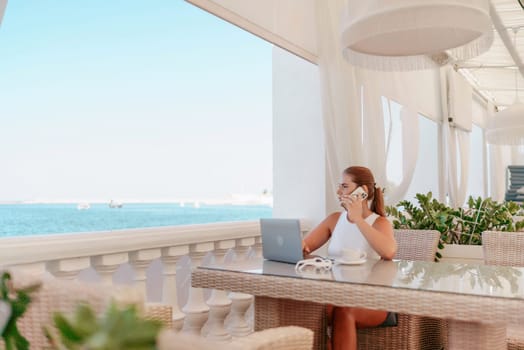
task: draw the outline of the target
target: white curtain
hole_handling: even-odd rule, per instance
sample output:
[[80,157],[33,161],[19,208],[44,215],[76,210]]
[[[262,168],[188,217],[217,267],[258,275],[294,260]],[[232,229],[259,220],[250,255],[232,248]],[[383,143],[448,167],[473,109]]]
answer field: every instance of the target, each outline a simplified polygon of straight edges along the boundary
[[337,210],[338,206],[335,195],[336,185],[344,168],[350,165],[361,165],[369,167],[373,171],[378,186],[384,187],[387,182],[386,162],[388,154],[384,134],[384,118],[382,109],[381,96],[392,98],[403,105],[402,118],[402,134],[403,162],[398,166],[402,167],[404,175],[400,186],[386,189],[386,197],[388,204],[392,204],[403,198],[407,191],[416,165],[418,145],[418,117],[416,111],[417,102],[416,85],[412,83],[417,80],[416,75],[409,73],[390,73],[370,71],[353,67],[342,58],[340,42],[340,17],[344,9],[344,0],[329,1],[317,0],[318,57],[320,76],[326,146],[327,180],[328,188],[326,202],[328,211]]
[[[412,179],[418,158],[419,130],[418,115],[416,109],[416,94],[408,90],[415,86],[409,82],[413,75],[408,73],[379,72],[360,69],[356,71],[357,79],[363,86],[362,91],[363,95],[362,102],[363,107],[364,148],[363,153],[366,157],[366,164],[373,172],[378,185],[382,188],[386,187],[385,199],[387,204],[394,204],[403,199],[407,192]],[[393,187],[388,184],[389,174],[386,166],[388,158],[392,157],[391,147],[390,139],[385,135],[384,114],[381,100],[382,96],[394,99],[402,105],[400,118],[401,122],[401,138],[402,162],[397,165],[403,170],[401,183]]]
[[489,190],[490,197],[496,201],[501,202],[505,200],[506,184],[506,173],[508,165],[512,165],[514,150],[515,146],[503,145],[489,145],[489,161],[490,167],[488,175],[491,177],[491,186]]
[[362,153],[365,158],[365,165],[369,167],[372,171],[378,186],[382,187],[386,186],[387,181],[386,166],[388,151],[388,145],[386,144],[384,119],[382,105],[382,99],[380,91],[377,87],[374,80],[368,80],[360,75],[359,80],[363,81],[362,94],[363,140],[364,145]]
[[403,159],[402,163],[403,177],[401,183],[395,188],[386,191],[386,196],[385,197],[387,204],[394,204],[403,199],[407,193],[413,177],[418,159],[419,139],[419,121],[417,113],[410,109],[404,107],[401,112],[402,132],[402,145]]
[[466,197],[468,186],[469,164],[470,140],[470,133],[451,126],[446,122],[444,126],[446,134],[447,143],[448,167],[449,204],[454,207],[459,207],[464,205],[466,201]]
[[[449,123],[448,117],[455,116],[456,111],[450,111],[450,100],[457,98],[450,91],[450,78],[453,72],[451,67],[446,67],[441,70],[441,77],[442,95],[441,100],[444,119],[443,126],[445,163],[447,178],[447,191],[449,198],[449,205],[455,207],[459,207],[465,204],[468,186],[469,164],[470,140],[470,132],[456,127]],[[459,94],[463,98],[463,92]],[[472,101],[471,96],[468,101]]]
[[339,180],[342,171],[350,164],[363,164],[364,156],[361,129],[361,102],[360,86],[356,80],[355,69],[343,60],[339,39],[340,27],[339,23],[344,4],[341,0],[330,1],[316,0],[318,51],[318,62],[320,77],[326,148],[327,181],[326,202],[327,211],[331,212],[339,209],[335,194],[336,184]]

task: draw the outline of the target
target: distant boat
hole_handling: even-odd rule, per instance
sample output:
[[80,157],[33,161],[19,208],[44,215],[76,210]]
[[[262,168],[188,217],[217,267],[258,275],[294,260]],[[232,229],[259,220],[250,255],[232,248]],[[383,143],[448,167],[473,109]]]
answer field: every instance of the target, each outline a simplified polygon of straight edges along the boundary
[[193,205],[194,208],[200,208],[200,203],[197,201],[195,201]]
[[185,202],[181,201],[179,204],[180,207],[185,207]]
[[80,210],[86,210],[90,208],[90,204],[88,203],[81,203],[77,204],[77,209]]
[[123,207],[123,203],[112,200],[111,200],[109,204],[109,208],[121,208]]

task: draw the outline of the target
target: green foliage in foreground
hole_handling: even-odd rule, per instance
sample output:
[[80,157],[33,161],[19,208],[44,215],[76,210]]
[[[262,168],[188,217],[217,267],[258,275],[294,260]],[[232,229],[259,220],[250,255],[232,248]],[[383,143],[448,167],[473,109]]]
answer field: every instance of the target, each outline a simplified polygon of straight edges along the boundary
[[5,343],[6,350],[28,350],[30,345],[28,341],[19,331],[17,327],[17,321],[26,311],[32,299],[31,295],[40,288],[40,284],[34,284],[24,288],[17,289],[13,288],[11,274],[8,272],[3,272],[0,283],[0,300],[10,305],[11,311],[10,317],[1,335]]
[[[432,197],[432,192],[425,194],[416,194],[417,204],[413,203],[407,200],[400,201],[397,205],[386,207],[387,214],[394,217],[393,226],[398,229],[427,229],[436,230],[441,233],[439,245],[439,250],[444,247],[443,243],[450,244],[482,245],[481,237],[482,231],[521,231],[524,227],[524,220],[514,222],[513,217],[523,212],[524,207],[514,202],[497,203],[490,198],[481,199],[469,197],[466,208],[452,208]],[[441,257],[440,253],[437,253],[437,258]]]
[[60,313],[54,313],[54,323],[58,331],[58,337],[46,328],[45,332],[52,345],[52,349],[59,350],[149,350],[156,349],[156,338],[162,326],[159,321],[140,319],[135,306],[128,306],[120,310],[113,301],[103,317],[97,318],[91,307],[85,304],[79,304],[71,320]]

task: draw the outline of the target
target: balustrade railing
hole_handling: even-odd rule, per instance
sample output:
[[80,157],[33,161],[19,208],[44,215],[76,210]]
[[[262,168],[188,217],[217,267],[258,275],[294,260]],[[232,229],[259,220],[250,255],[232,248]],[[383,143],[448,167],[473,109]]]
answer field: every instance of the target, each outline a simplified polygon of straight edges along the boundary
[[[147,298],[147,290],[161,290],[161,299],[157,300],[172,307],[173,328],[199,334],[204,334],[212,339],[225,340],[249,334],[252,330],[252,322],[246,321],[246,312],[251,306],[253,297],[246,294],[215,291],[205,299],[203,291],[186,285],[177,285],[177,267],[183,256],[190,256],[192,268],[198,266],[203,258],[212,254],[214,259],[221,262],[224,258],[234,261],[261,254],[260,226],[257,220],[232,223],[221,223],[84,233],[66,234],[5,238],[0,239],[0,266],[20,268],[34,274],[50,274],[59,279],[82,279],[82,272],[91,268],[101,282],[107,285],[114,284],[113,280],[123,280],[115,277],[126,263],[132,270],[131,283],[135,284]],[[157,283],[148,277],[151,264],[158,259],[161,263]],[[205,332],[201,333],[202,328],[207,321]],[[182,304],[179,299],[186,299]]]

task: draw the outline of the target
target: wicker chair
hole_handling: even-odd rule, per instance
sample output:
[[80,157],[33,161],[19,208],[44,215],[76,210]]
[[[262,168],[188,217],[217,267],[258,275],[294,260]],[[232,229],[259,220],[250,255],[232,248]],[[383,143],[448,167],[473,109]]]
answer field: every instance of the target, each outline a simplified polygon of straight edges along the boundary
[[[482,235],[482,240],[484,256],[484,262],[488,265],[515,266],[524,267],[524,232],[509,232],[485,231]],[[524,329],[520,326],[509,325],[507,329],[507,348],[510,350],[524,350]]]
[[[54,323],[52,319],[55,312],[61,312],[67,314],[71,314],[80,302],[88,303],[98,315],[103,313],[112,299],[121,304],[136,304],[143,313],[145,318],[158,320],[164,323],[166,328],[170,326],[171,318],[171,306],[156,304],[144,304],[142,294],[132,287],[107,287],[99,284],[85,283],[74,281],[36,277],[16,271],[12,271],[14,286],[17,288],[41,282],[41,287],[36,293],[25,314],[18,320],[17,325],[20,332],[30,343],[31,349],[44,349],[49,348],[49,343],[43,332],[43,326],[52,326]],[[0,340],[0,350],[5,348],[4,342]]]
[[158,349],[161,350],[311,350],[313,346],[313,331],[305,328],[293,326],[272,328],[253,333],[245,337],[237,338],[230,342],[220,342],[210,341],[192,334],[178,333],[171,331],[165,331],[160,334],[158,338]]
[[[214,350],[224,349],[253,350],[311,350],[313,342],[313,332],[308,329],[297,327],[281,327],[254,333],[246,337],[237,339],[229,343],[209,342],[202,338],[186,334],[180,334],[170,331],[172,306],[163,304],[147,303],[144,307],[143,296],[132,287],[106,287],[99,284],[89,284],[73,281],[50,279],[42,279],[18,273],[12,271],[15,287],[20,287],[40,282],[41,286],[25,314],[17,323],[19,330],[28,340],[32,349],[44,349],[49,348],[49,344],[43,332],[43,325],[51,326],[54,312],[72,313],[79,302],[88,303],[98,314],[103,313],[112,299],[121,304],[136,304],[143,312],[145,318],[161,321],[165,326],[165,330],[159,335],[159,350],[175,349],[180,350],[186,349],[191,350],[209,349]],[[4,349],[5,345],[0,340],[0,349]]]
[[[50,346],[43,332],[43,326],[51,326],[53,323],[53,312],[72,312],[76,307],[79,302],[87,302],[97,313],[101,313],[106,307],[110,299],[110,294],[91,285],[77,282],[48,279],[42,280],[29,275],[22,274],[12,271],[13,280],[15,287],[20,287],[37,283],[41,283],[41,287],[35,295],[25,314],[18,320],[17,325],[20,332],[30,343],[31,349],[44,349]],[[0,349],[4,349],[4,344],[2,340],[0,343]]]
[[[445,346],[447,339],[447,331],[446,322],[439,319],[403,314],[398,314],[398,324],[394,327],[386,327],[363,329],[358,330],[358,345],[359,349],[392,349],[396,350],[401,349],[427,349],[429,350],[440,349]],[[429,230],[395,230],[394,233],[398,246],[398,250],[395,259],[433,261],[437,248],[440,235],[439,231]]]

